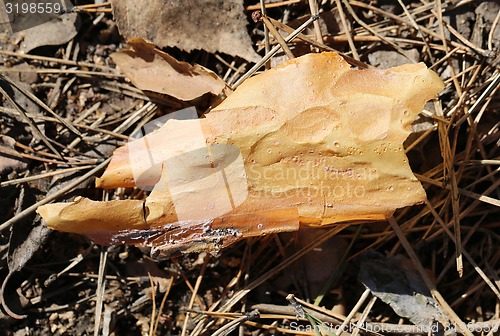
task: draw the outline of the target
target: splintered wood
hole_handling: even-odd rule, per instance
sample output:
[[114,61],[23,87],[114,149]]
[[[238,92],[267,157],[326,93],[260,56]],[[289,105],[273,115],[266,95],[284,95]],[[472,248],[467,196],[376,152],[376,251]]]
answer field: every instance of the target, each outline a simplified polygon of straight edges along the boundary
[[319,226],[358,220],[380,220],[391,216],[396,209],[424,202],[426,194],[411,170],[402,145],[409,133],[410,125],[427,102],[443,89],[444,85],[437,75],[422,64],[405,65],[385,70],[353,70],[337,53],[320,53],[297,58],[247,80],[221,104],[202,119],[168,120],[162,128],[115,151],[111,163],[97,183],[99,188],[136,187],[154,187],[146,200],[124,200],[97,202],[81,198],[73,202],[45,205],[38,209],[48,226],[56,230],[86,234],[102,244],[126,243],[152,247],[167,253],[217,250],[243,238],[271,233],[297,230],[299,225]]

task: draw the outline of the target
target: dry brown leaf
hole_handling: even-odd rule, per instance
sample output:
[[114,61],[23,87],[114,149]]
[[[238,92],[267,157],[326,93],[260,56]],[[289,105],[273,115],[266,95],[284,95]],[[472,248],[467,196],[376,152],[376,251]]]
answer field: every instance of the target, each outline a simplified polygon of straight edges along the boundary
[[119,28],[120,33],[126,38],[142,37],[160,47],[175,47],[187,51],[202,49],[210,53],[222,52],[233,56],[237,56],[256,63],[260,58],[252,48],[252,43],[247,31],[247,19],[245,14],[242,0],[221,1],[215,0],[205,0],[201,3],[195,0],[171,0],[167,1],[157,0],[112,0],[113,14]]
[[129,49],[114,53],[111,56],[114,62],[118,65],[120,69],[132,82],[137,87],[142,90],[151,91],[172,96],[180,100],[187,101],[195,99],[202,96],[207,93],[215,95],[219,95],[227,88],[226,83],[210,70],[198,64],[193,65],[183,62],[178,61],[168,54],[158,49],[151,43],[149,43],[139,38],[135,38],[128,41]]
[[[305,55],[247,80],[219,106],[200,120],[169,120],[159,130],[116,150],[109,166],[97,184],[101,188],[132,187],[137,183],[156,186],[145,201],[94,202],[81,200],[71,204],[58,204],[41,207],[39,211],[49,226],[57,230],[82,233],[104,237],[99,241],[110,243],[135,243],[155,246],[168,250],[172,248],[193,250],[214,249],[232,240],[260,233],[296,230],[298,222],[307,225],[326,225],[345,221],[386,219],[397,209],[425,201],[425,192],[411,171],[401,143],[408,137],[410,125],[428,100],[441,91],[444,85],[437,75],[422,64],[405,65],[387,70],[353,70],[336,52]],[[214,232],[226,238],[222,244],[214,244]],[[178,230],[173,233],[164,234],[172,228]],[[131,228],[137,228],[134,234],[129,233]]]

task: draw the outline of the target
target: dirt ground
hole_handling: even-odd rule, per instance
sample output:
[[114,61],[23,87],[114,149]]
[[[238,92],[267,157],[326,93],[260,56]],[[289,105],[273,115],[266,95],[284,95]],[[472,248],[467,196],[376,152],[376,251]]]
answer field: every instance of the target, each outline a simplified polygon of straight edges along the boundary
[[[499,85],[500,5],[497,1],[400,1],[378,0],[266,1],[266,23],[259,19],[257,1],[126,1],[97,4],[82,1],[62,18],[19,33],[3,25],[0,34],[0,172],[1,334],[10,335],[332,335],[344,326],[347,334],[428,334],[421,326],[435,327],[433,334],[497,335],[500,324],[499,171],[500,112]],[[207,93],[188,100],[140,88],[117,68],[112,54],[127,47],[127,39],[134,36],[148,40],[177,60],[205,66],[233,87],[266,52],[266,40],[271,48],[279,44],[266,24],[278,29],[284,38],[311,17],[311,13],[320,16],[287,45],[294,58],[308,53],[335,50],[354,66],[385,68],[420,61],[436,72],[447,85],[434,104],[430,102],[414,124],[405,145],[410,165],[427,193],[428,202],[397,210],[391,221],[367,222],[322,229],[308,229],[247,239],[214,253],[192,253],[161,260],[151,257],[150,249],[127,245],[103,246],[82,235],[52,231],[45,226],[34,210],[45,201],[68,202],[80,195],[94,200],[143,199],[148,192],[133,188],[97,189],[93,183],[103,170],[93,171],[142,124],[187,106],[195,106],[201,116],[223,96]],[[280,49],[267,66],[279,65],[290,56]]]

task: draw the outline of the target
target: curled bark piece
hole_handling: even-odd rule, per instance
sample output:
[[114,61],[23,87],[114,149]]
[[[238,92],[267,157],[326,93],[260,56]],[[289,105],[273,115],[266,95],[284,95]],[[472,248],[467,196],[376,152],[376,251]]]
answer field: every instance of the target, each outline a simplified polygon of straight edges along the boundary
[[[405,65],[386,70],[353,70],[336,52],[302,56],[247,80],[218,107],[199,120],[168,120],[162,128],[115,151],[111,163],[96,185],[102,188],[130,187],[147,185],[155,187],[144,204],[145,230],[165,231],[169,223],[187,223],[194,220],[200,228],[206,222],[224,224],[224,230],[235,224],[242,233],[246,225],[240,218],[251,219],[255,214],[291,210],[297,214],[296,222],[306,225],[327,225],[345,221],[385,219],[397,209],[425,201],[425,192],[411,171],[402,145],[409,133],[409,127],[426,102],[442,90],[444,85],[437,75],[422,64]],[[60,219],[60,215],[69,210],[63,205],[48,205],[54,211],[52,216],[44,215],[50,227],[75,232],[80,224],[95,220],[96,213],[111,231],[116,220],[111,214],[106,215],[107,203],[95,203],[70,219]],[[166,249],[178,243],[187,251],[204,239],[190,238],[188,228],[179,238],[162,240],[161,248]],[[126,229],[139,228],[143,223],[125,219],[121,224]],[[277,225],[275,231],[289,231],[298,228],[292,221],[280,229]],[[268,225],[277,222],[279,216],[272,216],[258,224]],[[133,207],[131,201],[119,201],[125,207]],[[146,244],[154,245],[150,238]]]

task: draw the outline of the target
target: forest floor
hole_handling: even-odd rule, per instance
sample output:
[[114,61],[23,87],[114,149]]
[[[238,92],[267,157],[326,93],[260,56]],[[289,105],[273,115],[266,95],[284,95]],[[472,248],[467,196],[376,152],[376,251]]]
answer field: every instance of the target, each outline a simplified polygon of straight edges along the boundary
[[[497,335],[500,322],[500,195],[499,180],[500,103],[499,94],[500,4],[496,1],[385,1],[307,0],[268,1],[264,23],[253,13],[261,8],[257,1],[228,1],[219,9],[219,1],[184,1],[174,16],[161,11],[162,0],[116,1],[99,5],[81,4],[62,19],[19,32],[1,25],[0,52],[0,177],[1,334],[9,335],[276,335],[336,335],[342,325],[348,334],[428,334],[423,326],[433,326],[435,334]],[[101,164],[142,125],[155,118],[194,104],[201,115],[215,100],[210,94],[184,100],[139,89],[117,67],[110,55],[127,47],[127,38],[137,33],[179,61],[206,66],[232,87],[266,51],[266,40],[272,47],[281,43],[272,37],[275,28],[285,37],[311,17],[311,12],[320,16],[287,45],[294,58],[312,52],[337,50],[353,65],[385,68],[422,61],[445,81],[446,88],[416,121],[405,145],[410,165],[427,193],[428,202],[398,210],[390,221],[347,225],[331,238],[332,228],[275,234],[243,240],[217,253],[195,253],[158,261],[151,257],[148,249],[128,245],[100,246],[84,236],[48,230],[34,210],[40,205],[51,201],[68,202],[81,195],[94,200],[144,198],[144,191],[122,188],[103,191],[94,187],[94,178],[102,174]],[[270,59],[271,68],[291,57],[281,50]],[[216,44],[209,36],[228,35],[224,44]]]

